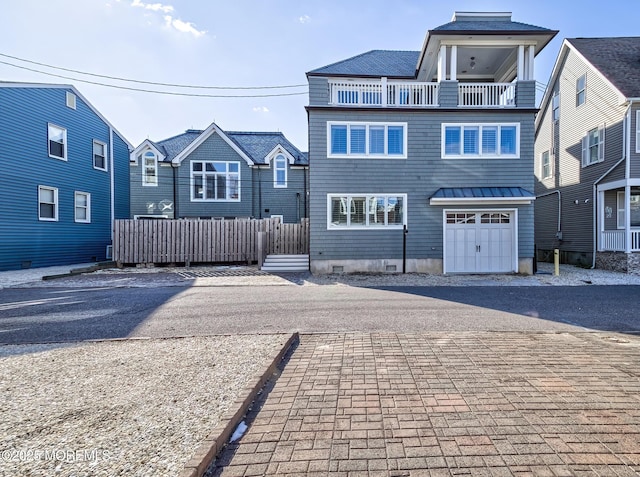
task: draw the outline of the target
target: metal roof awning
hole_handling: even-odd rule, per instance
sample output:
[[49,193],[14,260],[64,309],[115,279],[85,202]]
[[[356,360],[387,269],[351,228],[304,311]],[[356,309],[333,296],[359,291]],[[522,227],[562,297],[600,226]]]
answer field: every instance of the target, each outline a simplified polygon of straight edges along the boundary
[[535,198],[534,194],[520,187],[463,187],[461,188],[439,188],[430,198],[430,205],[522,205],[531,204]]

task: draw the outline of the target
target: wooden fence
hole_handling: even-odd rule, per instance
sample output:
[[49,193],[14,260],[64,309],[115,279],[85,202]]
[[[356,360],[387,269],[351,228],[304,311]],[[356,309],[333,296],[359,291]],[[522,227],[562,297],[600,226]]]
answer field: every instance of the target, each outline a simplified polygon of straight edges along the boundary
[[121,264],[162,263],[192,263],[257,262],[261,264],[267,254],[309,254],[309,219],[304,219],[298,224],[282,224],[278,218],[260,219],[205,220],[190,219],[168,220],[116,220],[114,228],[113,260]]

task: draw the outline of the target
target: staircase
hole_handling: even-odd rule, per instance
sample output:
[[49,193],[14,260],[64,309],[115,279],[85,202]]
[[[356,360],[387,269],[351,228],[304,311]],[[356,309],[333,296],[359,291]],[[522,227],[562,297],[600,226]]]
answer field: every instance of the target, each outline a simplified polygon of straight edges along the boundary
[[269,272],[303,272],[309,270],[309,254],[297,254],[295,255],[267,255],[267,256],[261,270]]

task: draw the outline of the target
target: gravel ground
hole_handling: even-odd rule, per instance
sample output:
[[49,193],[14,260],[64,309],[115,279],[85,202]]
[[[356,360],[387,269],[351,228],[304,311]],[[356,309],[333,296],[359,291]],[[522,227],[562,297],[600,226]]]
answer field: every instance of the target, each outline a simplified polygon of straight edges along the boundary
[[3,275],[13,272],[0,272],[0,287],[55,287],[151,287],[184,286],[209,287],[220,286],[317,286],[336,285],[365,287],[390,286],[575,286],[598,285],[640,285],[640,276],[602,270],[585,269],[569,265],[560,265],[560,276],[553,276],[553,263],[538,263],[538,274],[530,276],[513,274],[481,275],[467,275],[393,274],[377,274],[373,273],[312,275],[308,272],[275,274],[259,271],[256,266],[216,266],[170,267],[110,269],[101,270],[91,273],[45,281],[39,278],[20,281],[4,280]]
[[58,345],[0,345],[0,476],[176,476],[191,457],[200,443],[215,427],[223,415],[255,377],[263,372],[288,339],[282,335],[254,335],[98,342]]

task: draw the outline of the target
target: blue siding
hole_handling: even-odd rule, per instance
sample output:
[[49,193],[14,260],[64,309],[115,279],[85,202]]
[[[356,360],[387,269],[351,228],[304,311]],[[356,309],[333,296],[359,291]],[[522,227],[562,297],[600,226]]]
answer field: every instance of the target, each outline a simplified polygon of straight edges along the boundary
[[[110,128],[77,96],[76,110],[66,107],[66,92],[71,91],[64,88],[0,88],[0,127],[6,137],[12,140],[0,142],[0,166],[2,170],[3,185],[0,189],[0,198],[5,206],[5,212],[0,215],[0,270],[74,263],[105,259],[106,246],[111,243],[111,172],[93,169],[93,139],[110,144]],[[122,170],[128,167],[128,153],[126,144],[119,138],[114,143],[117,189],[120,196],[116,214],[127,210],[122,201],[128,201],[128,177],[122,182]],[[47,222],[38,220],[38,185],[58,188],[58,222]],[[53,123],[67,129],[67,161],[48,157],[47,123]],[[91,223],[76,223],[74,219],[74,191],[91,193]]]

